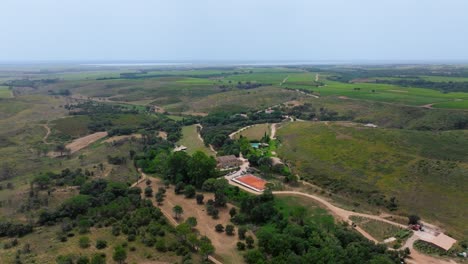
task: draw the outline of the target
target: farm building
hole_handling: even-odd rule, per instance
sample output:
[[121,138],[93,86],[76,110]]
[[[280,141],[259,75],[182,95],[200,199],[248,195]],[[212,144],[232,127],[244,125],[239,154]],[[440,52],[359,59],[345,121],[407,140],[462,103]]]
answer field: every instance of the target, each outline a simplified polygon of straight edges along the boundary
[[236,156],[232,155],[229,155],[225,156],[221,156],[216,158],[217,161],[217,165],[218,169],[228,169],[237,167],[241,165],[242,163]]

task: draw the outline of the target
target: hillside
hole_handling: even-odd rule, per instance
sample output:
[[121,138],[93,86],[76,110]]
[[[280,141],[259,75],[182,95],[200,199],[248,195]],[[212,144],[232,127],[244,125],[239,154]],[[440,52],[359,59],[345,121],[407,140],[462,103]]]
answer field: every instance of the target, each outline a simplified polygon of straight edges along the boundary
[[458,206],[468,202],[467,187],[461,184],[468,172],[468,131],[458,131],[432,132],[390,129],[366,128],[358,124],[339,122],[296,122],[289,123],[278,130],[278,137],[281,142],[278,154],[292,165],[295,171],[303,178],[318,185],[324,186],[335,192],[342,193],[374,205],[391,208],[390,197],[395,197],[399,213],[419,213],[423,218],[442,223],[447,230],[466,235],[467,208]]

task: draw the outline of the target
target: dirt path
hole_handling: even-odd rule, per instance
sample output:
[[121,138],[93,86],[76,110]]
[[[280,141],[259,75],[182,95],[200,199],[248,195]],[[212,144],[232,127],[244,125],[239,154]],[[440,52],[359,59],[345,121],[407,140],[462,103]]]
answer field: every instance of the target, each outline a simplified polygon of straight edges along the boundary
[[274,139],[272,140],[276,139],[277,123],[273,123],[272,125],[271,123],[270,129],[271,127],[270,138],[270,139]]
[[287,80],[288,80],[289,76],[289,75],[285,77],[280,84],[281,87]]
[[[350,224],[353,222],[348,218],[351,216],[359,216],[375,220],[380,221],[406,229],[408,226],[401,224],[386,219],[382,216],[372,215],[363,213],[359,213],[346,210],[338,207],[332,204],[323,198],[318,196],[300,192],[294,191],[275,191],[272,193],[276,195],[289,196],[303,196],[311,199],[319,203],[325,207],[332,215],[341,220]],[[419,238],[417,234],[413,234],[413,236],[406,241],[405,245],[401,248],[407,247],[411,250],[411,255],[408,261],[412,263],[423,264],[429,263],[430,264],[445,264],[456,263],[454,262],[445,260],[422,254],[413,249],[413,243]],[[360,227],[356,227],[355,230],[362,234],[366,238],[377,243],[378,241],[368,233]],[[237,186],[250,193],[258,195],[261,193],[256,192],[238,184],[232,181],[229,181],[230,184]]]
[[[70,150],[70,154],[72,154],[84,148],[98,140],[107,136],[109,134],[106,132],[98,132],[91,134],[74,140],[70,143],[66,145],[66,148]],[[49,156],[53,157],[57,157],[61,156],[61,153],[55,152],[49,152]]]
[[47,125],[49,124],[44,124],[42,125],[46,130],[46,134],[43,138],[43,140],[42,138],[43,143],[48,144],[52,144],[48,142],[47,143],[47,139],[51,133],[51,130],[49,126]]
[[[199,140],[204,143],[204,139],[202,137],[200,133],[203,128],[204,127],[200,124],[196,124],[197,127],[198,125],[199,129],[197,133]],[[217,152],[211,144],[208,145],[211,151],[216,155],[217,155]]]

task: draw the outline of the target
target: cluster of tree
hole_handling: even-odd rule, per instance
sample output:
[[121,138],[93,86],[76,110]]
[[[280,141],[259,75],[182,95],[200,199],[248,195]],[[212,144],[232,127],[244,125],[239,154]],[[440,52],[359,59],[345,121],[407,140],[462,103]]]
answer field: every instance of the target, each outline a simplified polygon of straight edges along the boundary
[[15,80],[11,80],[4,83],[5,86],[18,87],[25,87],[38,88],[40,85],[57,83],[60,80],[58,79],[42,79],[38,80],[22,79],[19,79]]
[[15,223],[3,221],[0,221],[0,237],[21,237],[33,231],[33,226],[29,224]]
[[316,108],[310,103],[305,103],[305,104],[292,107],[283,107],[281,110],[286,114],[294,117],[299,119],[308,120],[333,121],[352,120],[354,116],[348,115],[341,115],[337,112],[327,108],[323,107]]
[[113,156],[109,155],[108,154],[107,159],[110,164],[117,165],[121,165],[126,163],[126,157],[122,156]]
[[375,80],[376,83],[383,83],[396,85],[406,87],[416,87],[432,89],[442,91],[446,93],[449,92],[468,92],[468,82],[454,82],[450,81],[446,82],[435,82],[417,78],[418,79],[406,79],[384,80]]
[[60,89],[58,90],[48,90],[48,94],[51,95],[66,96],[70,96],[72,94],[70,90],[66,89]]
[[93,175],[93,173],[86,169],[84,172],[81,168],[79,168],[73,171],[67,168],[58,173],[51,172],[41,173],[34,177],[32,183],[40,190],[45,190],[52,186],[62,186],[66,185],[71,186],[81,186],[89,177]]
[[435,76],[458,77],[468,77],[468,69],[463,67],[459,67],[447,65],[446,66],[436,67],[427,67],[425,66],[408,68],[404,67],[404,68],[397,66],[386,66],[380,67],[372,66],[372,68],[357,67],[353,68],[343,68],[339,67],[325,69],[329,72],[336,73],[333,75],[329,75],[327,78],[334,81],[347,82],[357,79],[371,79],[377,77],[392,77],[411,80],[419,78],[419,76]]
[[216,166],[216,160],[211,156],[207,156],[204,152],[198,151],[191,156],[185,152],[181,151],[177,152],[172,152],[167,149],[163,149],[159,148],[148,151],[143,155],[135,157],[137,166],[145,172],[153,173],[156,172],[162,174],[165,180],[176,185],[176,189],[181,191],[186,187],[183,185],[192,185],[197,188],[201,188],[203,183],[206,179],[217,177]]
[[[256,233],[258,240],[258,249],[250,249],[245,255],[245,263],[350,263],[398,263],[410,253],[406,251],[388,251],[385,245],[375,245],[347,226],[335,224],[331,216],[323,216],[319,218],[310,218],[305,208],[299,206],[285,209],[278,206],[272,193],[268,189],[260,196],[248,196],[240,198],[240,212],[232,212],[232,222],[237,224],[254,223],[262,227]],[[245,250],[245,244],[241,241],[238,245],[238,250]],[[214,228],[220,232],[225,231],[224,226],[220,225]],[[253,241],[249,240],[249,248],[253,248]],[[245,230],[239,235],[245,238]],[[288,214],[282,211],[288,209]]]
[[244,82],[238,81],[236,88],[241,89],[252,89],[260,87],[266,85],[272,85],[270,84],[265,84],[254,82],[248,81]]
[[275,111],[269,114],[263,111],[259,112],[251,112],[246,114],[247,117],[226,112],[221,112],[211,113],[201,120],[203,127],[201,134],[204,140],[205,144],[210,144],[217,148],[221,148],[224,144],[228,144],[230,140],[228,136],[231,133],[243,127],[250,125],[262,123],[275,123],[280,122],[283,118],[283,113],[279,111]]
[[134,106],[129,106],[117,104],[102,103],[90,100],[86,101],[75,104],[68,104],[64,106],[64,108],[71,111],[70,114],[73,115],[91,115],[112,114],[125,114],[123,113],[136,114],[142,112],[138,107]]

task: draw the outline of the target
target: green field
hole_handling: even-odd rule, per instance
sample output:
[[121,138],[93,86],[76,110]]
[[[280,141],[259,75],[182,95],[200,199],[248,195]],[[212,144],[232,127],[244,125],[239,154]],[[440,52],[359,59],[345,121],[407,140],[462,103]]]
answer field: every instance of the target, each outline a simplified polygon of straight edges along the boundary
[[197,125],[190,125],[192,126],[187,126],[183,127],[182,132],[182,139],[176,143],[178,144],[176,145],[182,145],[187,147],[187,153],[192,154],[196,152],[197,151],[202,151],[206,153],[208,155],[216,156],[216,154],[209,148],[204,145],[203,141],[199,138],[197,130]]
[[4,86],[0,86],[0,99],[3,98],[11,98],[12,96],[12,94],[9,88],[10,87]]
[[241,131],[241,132],[234,135],[234,138],[239,138],[242,134],[242,136],[247,138],[250,140],[261,140],[264,135],[270,135],[271,129],[271,128],[270,124],[258,124]]
[[390,129],[371,129],[349,123],[328,123],[296,122],[284,125],[278,132],[278,137],[281,143],[277,153],[293,165],[295,171],[305,179],[339,193],[345,193],[351,197],[376,205],[385,206],[385,200],[391,197],[396,197],[400,213],[416,213],[429,220],[441,222],[447,230],[455,231],[454,236],[468,235],[465,224],[468,211],[459,207],[459,203],[468,203],[467,186],[458,184],[468,175],[468,131],[456,131],[434,132]]

